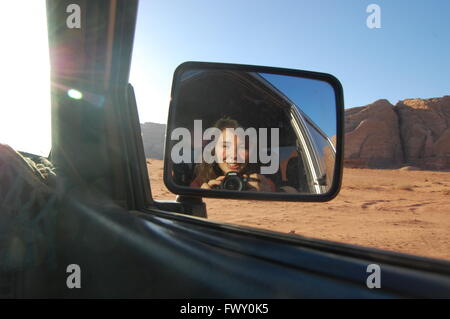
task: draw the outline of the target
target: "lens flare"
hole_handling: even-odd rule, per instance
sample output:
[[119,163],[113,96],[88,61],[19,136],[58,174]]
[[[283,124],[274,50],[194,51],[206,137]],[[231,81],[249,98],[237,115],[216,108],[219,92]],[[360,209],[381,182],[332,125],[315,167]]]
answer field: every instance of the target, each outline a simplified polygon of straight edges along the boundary
[[69,89],[67,93],[70,98],[74,99],[79,100],[83,98],[83,94],[79,91],[74,89]]

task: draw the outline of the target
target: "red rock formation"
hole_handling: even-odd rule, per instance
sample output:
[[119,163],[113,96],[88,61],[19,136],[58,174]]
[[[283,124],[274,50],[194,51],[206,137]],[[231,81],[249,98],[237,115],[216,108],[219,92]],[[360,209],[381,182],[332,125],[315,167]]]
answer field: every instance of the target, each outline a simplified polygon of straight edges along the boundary
[[441,98],[425,99],[408,99],[400,102],[394,107],[399,117],[401,134],[406,162],[412,165],[430,169],[450,169],[450,96],[445,96]]
[[379,100],[369,105],[345,110],[345,131],[346,135],[345,148],[345,162],[347,166],[358,167],[372,167],[387,168],[411,165],[427,169],[434,169],[441,170],[450,169],[450,96],[445,96],[441,98],[425,99],[409,99],[398,102],[394,108],[387,100]]
[[393,109],[393,106],[386,100],[379,100],[367,106],[354,108],[346,110],[345,115],[345,159],[347,164],[351,166],[361,167],[379,167],[379,168],[399,166],[403,161],[403,154],[402,150],[397,116]]

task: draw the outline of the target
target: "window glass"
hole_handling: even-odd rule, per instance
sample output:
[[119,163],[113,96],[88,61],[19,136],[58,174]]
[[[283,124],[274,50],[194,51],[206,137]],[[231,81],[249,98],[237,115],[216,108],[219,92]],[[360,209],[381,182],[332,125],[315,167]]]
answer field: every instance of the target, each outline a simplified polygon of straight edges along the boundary
[[[448,149],[450,102],[449,92],[450,74],[450,1],[421,2],[380,0],[382,28],[369,28],[367,5],[346,1],[273,1],[140,1],[130,77],[135,90],[153,196],[158,200],[174,200],[176,196],[167,190],[163,182],[163,146],[173,73],[178,65],[187,61],[203,61],[272,66],[329,73],[337,77],[343,85],[345,100],[345,162],[341,192],[333,201],[317,203],[270,202],[238,200],[205,199],[209,219],[229,223],[417,255],[450,260],[450,160]],[[317,114],[310,118],[320,127],[334,117],[321,111],[317,103],[309,104],[304,101],[300,105]],[[335,129],[325,133],[336,146]],[[280,150],[288,157],[295,149]],[[334,96],[316,96],[322,99],[334,99]],[[330,167],[324,151],[325,166]],[[322,139],[312,130],[313,138]],[[295,101],[296,88],[290,98]]]
[[335,154],[334,149],[329,139],[324,132],[320,132],[308,121],[306,121],[306,125],[308,129],[316,147],[317,154],[320,167],[320,175],[324,178],[323,185],[331,185],[333,180],[334,169],[335,163]]

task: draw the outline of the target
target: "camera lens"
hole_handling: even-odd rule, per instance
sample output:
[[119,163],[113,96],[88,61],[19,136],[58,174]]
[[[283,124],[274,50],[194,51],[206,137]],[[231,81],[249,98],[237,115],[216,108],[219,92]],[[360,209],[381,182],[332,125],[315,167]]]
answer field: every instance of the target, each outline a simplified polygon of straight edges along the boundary
[[230,190],[239,191],[243,189],[243,183],[240,177],[238,176],[232,176],[234,177],[229,177],[225,180],[224,181],[222,185],[223,185],[223,189]]

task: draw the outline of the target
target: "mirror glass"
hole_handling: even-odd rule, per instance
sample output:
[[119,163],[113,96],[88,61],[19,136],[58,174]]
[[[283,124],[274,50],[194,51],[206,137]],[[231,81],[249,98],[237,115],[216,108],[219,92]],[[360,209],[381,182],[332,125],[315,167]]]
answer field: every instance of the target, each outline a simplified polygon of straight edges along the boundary
[[333,87],[327,82],[319,80],[278,74],[207,68],[208,69],[191,69],[178,73],[174,80],[173,92],[169,123],[166,140],[166,179],[177,186],[228,191],[310,194],[324,194],[332,186],[336,156],[336,99]]

